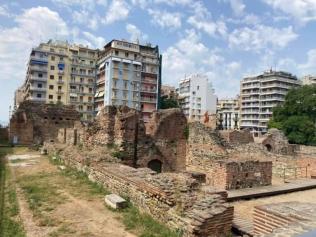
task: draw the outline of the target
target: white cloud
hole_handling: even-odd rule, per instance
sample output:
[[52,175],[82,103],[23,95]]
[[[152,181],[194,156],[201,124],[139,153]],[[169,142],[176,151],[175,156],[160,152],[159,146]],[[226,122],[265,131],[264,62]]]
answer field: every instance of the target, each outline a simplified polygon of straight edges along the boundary
[[126,26],[126,30],[130,35],[130,40],[133,42],[139,41],[143,41],[148,39],[148,35],[142,33],[140,29],[138,29],[135,25],[131,24],[127,24]]
[[26,10],[20,15],[15,18],[18,26],[11,28],[4,28],[0,29],[0,62],[2,70],[2,79],[6,80],[13,79],[18,79],[21,85],[24,78],[25,70],[25,64],[31,49],[42,41],[45,41],[51,38],[65,38],[68,34],[68,29],[66,23],[60,18],[59,14],[45,7],[37,7]]
[[229,0],[230,5],[233,11],[236,16],[240,16],[244,14],[245,7],[246,7],[242,0]]
[[10,13],[8,8],[7,5],[0,5],[0,16],[10,17],[11,15],[11,13]]
[[103,19],[103,23],[108,24],[110,24],[116,21],[118,21],[126,19],[128,17],[130,10],[130,6],[123,0],[112,0],[111,4],[110,5],[108,10],[107,8],[107,13],[104,20]]
[[103,47],[105,45],[106,41],[103,37],[97,36],[96,36],[93,34],[89,32],[83,32],[82,34],[84,35],[87,40],[87,44],[91,47],[95,48],[99,48],[99,49]]
[[303,74],[316,74],[316,49],[312,49],[308,51],[307,56],[307,61],[304,63],[298,65],[299,71]]
[[251,28],[247,27],[236,29],[230,34],[228,38],[229,46],[232,48],[238,48],[247,51],[254,51],[259,52],[264,49],[272,47],[274,49],[283,48],[287,46],[291,42],[297,38],[298,36],[293,30],[292,26],[287,27],[283,28],[274,28],[269,26],[261,25],[256,25]]
[[293,17],[298,21],[304,23],[309,21],[316,20],[316,1],[314,0],[290,0],[292,1],[284,0],[261,0],[275,9],[280,11]]
[[162,3],[170,5],[170,6],[181,5],[185,6],[186,5],[192,4],[194,0],[154,0],[155,3]]
[[173,12],[173,13],[165,11],[155,10],[149,9],[148,12],[152,17],[152,21],[153,23],[158,25],[163,28],[175,29],[180,28],[182,24],[181,21],[181,14],[177,12]]
[[241,69],[241,62],[227,62],[221,54],[219,50],[209,48],[201,42],[200,35],[194,30],[187,30],[185,37],[184,37],[173,45],[166,49],[166,50],[163,54],[163,68],[162,66],[163,74],[163,83],[177,86],[179,80],[183,78],[186,75],[197,73],[202,73],[208,75],[214,85],[217,95],[224,96],[232,96],[235,92],[237,95],[239,88],[239,78],[235,78]]
[[84,25],[93,30],[95,30],[98,28],[100,19],[99,15],[95,13],[92,13],[89,11],[83,9],[79,11],[73,11],[72,16],[74,22],[78,24]]
[[219,35],[225,36],[227,32],[227,28],[225,22],[224,22],[220,20],[216,22],[212,22],[211,20],[204,20],[203,16],[202,18],[195,16],[190,16],[187,21],[190,24],[196,28],[196,29],[204,31],[206,33],[211,36],[215,36],[217,34],[221,34]]

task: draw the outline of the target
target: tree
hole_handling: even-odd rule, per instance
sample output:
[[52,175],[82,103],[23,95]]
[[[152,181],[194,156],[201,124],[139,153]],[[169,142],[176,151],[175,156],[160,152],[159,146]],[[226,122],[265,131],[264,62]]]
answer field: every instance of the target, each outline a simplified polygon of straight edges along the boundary
[[302,144],[309,145],[316,145],[316,85],[307,85],[299,88],[290,90],[286,95],[284,104],[279,106],[275,107],[273,111],[273,116],[269,123],[269,128],[277,128],[282,130],[288,138],[290,143]]
[[162,97],[161,98],[161,109],[177,108],[179,108],[179,105],[177,100],[173,98],[168,98],[164,96]]

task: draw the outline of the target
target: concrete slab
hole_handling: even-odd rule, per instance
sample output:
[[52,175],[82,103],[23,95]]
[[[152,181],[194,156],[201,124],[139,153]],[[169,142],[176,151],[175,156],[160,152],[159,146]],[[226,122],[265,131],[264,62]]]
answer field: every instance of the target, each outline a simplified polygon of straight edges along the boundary
[[229,201],[233,201],[247,199],[263,197],[276,195],[288,193],[297,191],[301,191],[316,188],[316,179],[298,179],[282,185],[274,185],[262,187],[251,188],[235,190],[227,190],[228,196],[227,200]]
[[105,198],[105,203],[111,207],[115,209],[121,209],[127,207],[127,201],[121,197],[115,194],[109,194],[111,195],[106,195]]

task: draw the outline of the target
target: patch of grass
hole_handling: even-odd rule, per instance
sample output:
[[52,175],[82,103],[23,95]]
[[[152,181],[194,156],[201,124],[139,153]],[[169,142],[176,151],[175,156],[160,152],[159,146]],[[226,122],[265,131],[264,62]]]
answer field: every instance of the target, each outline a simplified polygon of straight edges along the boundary
[[13,148],[0,148],[0,236],[13,237],[25,237],[25,233],[21,222],[18,217],[19,212],[19,208],[16,194],[16,190],[11,178],[11,174],[9,169],[6,164],[5,156],[13,152]]
[[61,226],[57,228],[58,229],[48,234],[49,237],[58,237],[64,235],[72,234],[76,233],[76,231],[70,228],[69,224],[62,224]]
[[55,209],[59,205],[65,202],[66,198],[58,191],[58,186],[52,182],[57,175],[56,173],[41,173],[33,175],[25,175],[20,177],[17,181],[24,193],[30,209],[33,213],[34,217],[38,219],[40,226],[56,226],[58,223],[58,221],[50,217],[48,213]]
[[182,232],[176,232],[169,229],[169,228],[153,219],[150,215],[139,212],[137,208],[133,206],[129,203],[128,208],[125,209],[121,211],[123,216],[123,222],[127,229],[135,231],[140,234],[138,235],[141,237],[177,237],[182,236]]

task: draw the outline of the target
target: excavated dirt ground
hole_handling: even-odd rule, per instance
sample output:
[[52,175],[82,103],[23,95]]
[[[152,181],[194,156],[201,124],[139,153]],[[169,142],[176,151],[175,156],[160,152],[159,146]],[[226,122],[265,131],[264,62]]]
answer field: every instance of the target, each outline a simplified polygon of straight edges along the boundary
[[[16,182],[17,195],[20,208],[20,213],[26,233],[28,237],[55,236],[77,236],[102,237],[106,236],[117,237],[134,237],[135,235],[126,231],[121,221],[119,214],[112,211],[104,206],[102,195],[93,193],[86,184],[77,182],[66,176],[62,175],[60,170],[55,166],[49,162],[48,158],[25,150],[17,154],[12,155],[8,157],[10,166],[12,173],[12,177]],[[35,195],[42,192],[45,196],[39,197]]]

